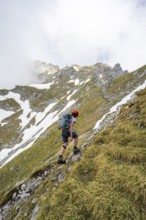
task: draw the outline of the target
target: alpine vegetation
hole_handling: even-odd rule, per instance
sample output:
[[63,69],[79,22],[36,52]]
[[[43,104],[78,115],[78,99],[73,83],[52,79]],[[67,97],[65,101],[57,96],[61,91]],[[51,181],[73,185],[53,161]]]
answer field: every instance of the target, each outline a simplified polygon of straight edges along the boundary
[[[113,68],[106,64],[101,63],[97,63],[89,66],[82,66],[74,65],[59,69],[59,67],[54,65],[43,68],[38,66],[42,83],[23,86],[20,85],[11,90],[0,90],[0,200],[0,219],[5,220],[17,219],[46,220],[57,220],[61,219],[66,220],[82,220],[87,219],[96,220],[123,219],[146,220],[146,192],[145,194],[146,176],[145,165],[146,159],[146,65],[132,72],[123,71],[120,64],[116,64]],[[49,75],[46,68],[49,68]]]

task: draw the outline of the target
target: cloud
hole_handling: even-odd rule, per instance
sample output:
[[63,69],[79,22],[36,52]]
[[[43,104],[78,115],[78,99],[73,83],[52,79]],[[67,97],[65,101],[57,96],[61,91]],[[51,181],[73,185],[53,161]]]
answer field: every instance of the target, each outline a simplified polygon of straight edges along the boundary
[[66,65],[76,64],[83,65],[89,65],[100,61],[108,64],[112,66],[119,62],[123,68],[131,71],[145,64],[146,38],[146,5],[144,0],[109,0],[62,0],[54,0],[53,2],[48,0],[25,1],[13,0],[0,1],[0,23],[1,27],[0,43],[1,47],[0,54],[0,73],[1,79],[0,84],[0,88],[9,88],[19,84],[25,84],[36,81],[34,77],[25,67],[25,64],[37,59],[50,63],[56,64],[62,67]]

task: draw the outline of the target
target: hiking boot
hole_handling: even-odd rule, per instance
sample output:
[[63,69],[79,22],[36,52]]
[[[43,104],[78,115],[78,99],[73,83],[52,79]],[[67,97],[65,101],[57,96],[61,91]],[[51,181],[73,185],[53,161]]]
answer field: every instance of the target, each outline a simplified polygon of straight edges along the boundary
[[74,147],[74,151],[73,149],[74,154],[80,153],[80,149],[78,147]]
[[57,163],[60,164],[65,164],[66,162],[67,161],[63,159],[62,156],[59,156]]

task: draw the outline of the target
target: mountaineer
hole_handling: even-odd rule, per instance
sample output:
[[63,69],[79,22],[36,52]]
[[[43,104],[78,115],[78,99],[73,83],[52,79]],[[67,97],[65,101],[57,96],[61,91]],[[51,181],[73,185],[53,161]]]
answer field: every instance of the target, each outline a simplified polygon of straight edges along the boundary
[[71,114],[67,114],[63,115],[61,120],[60,121],[60,127],[62,131],[62,135],[63,145],[60,150],[59,157],[57,162],[60,164],[65,164],[67,160],[63,159],[63,155],[66,149],[68,144],[68,139],[71,142],[74,138],[74,148],[73,150],[74,154],[80,153],[80,149],[77,147],[78,143],[78,136],[76,132],[74,130],[74,125],[76,122],[76,118],[77,118],[79,114],[78,110],[74,109]]

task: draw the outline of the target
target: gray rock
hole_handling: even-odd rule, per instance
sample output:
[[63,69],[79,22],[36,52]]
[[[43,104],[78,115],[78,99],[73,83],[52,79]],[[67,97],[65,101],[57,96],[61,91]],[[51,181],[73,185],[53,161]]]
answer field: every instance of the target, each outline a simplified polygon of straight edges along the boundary
[[146,70],[142,71],[144,72],[139,76],[141,78],[145,76],[146,74]]
[[2,95],[3,96],[8,94],[9,90],[3,89],[4,90],[0,90],[0,95]]
[[56,190],[56,187],[53,187],[52,192]]
[[17,193],[15,192],[12,197],[13,200],[15,200],[17,196]]
[[34,185],[32,183],[30,186],[29,184],[26,188],[26,193],[33,192],[34,190]]
[[35,189],[41,182],[42,177],[40,180],[40,176],[38,179],[32,179],[27,183],[26,190],[25,188],[26,193],[33,192],[34,192]]
[[131,97],[130,101],[133,102],[139,97],[134,93]]
[[74,155],[71,159],[73,163],[74,163],[80,160],[81,154],[76,154],[78,155]]
[[22,184],[21,188],[23,191],[26,187],[26,184]]
[[60,183],[64,181],[65,175],[64,173],[60,173],[58,177],[58,182]]
[[33,209],[32,213],[31,220],[35,220],[36,218],[36,216],[39,210],[39,206],[38,205]]
[[51,182],[53,182],[57,181],[57,177],[53,177],[51,180]]
[[41,180],[39,180],[35,183],[34,188],[35,188],[41,184]]
[[71,152],[68,157],[68,161],[71,157],[72,159],[73,154],[74,156],[73,152]]
[[26,211],[24,214],[24,217],[27,217],[28,213]]
[[15,186],[16,187],[20,186],[21,185],[26,181],[24,180],[21,181],[16,183]]
[[20,195],[17,196],[22,199],[22,200],[30,196],[30,194],[28,193],[24,193]]
[[38,200],[38,198],[34,198],[32,201],[32,204],[35,204]]
[[47,171],[45,171],[44,174],[44,176],[47,176],[49,172]]
[[0,209],[0,211],[2,219],[3,220],[5,219],[5,215],[6,217],[10,209],[10,204],[6,204],[3,208]]
[[81,147],[84,148],[86,148],[88,145],[86,141]]
[[68,169],[69,174],[72,170],[72,167],[70,166]]
[[19,203],[16,207],[16,211],[19,211],[20,207],[20,205]]

